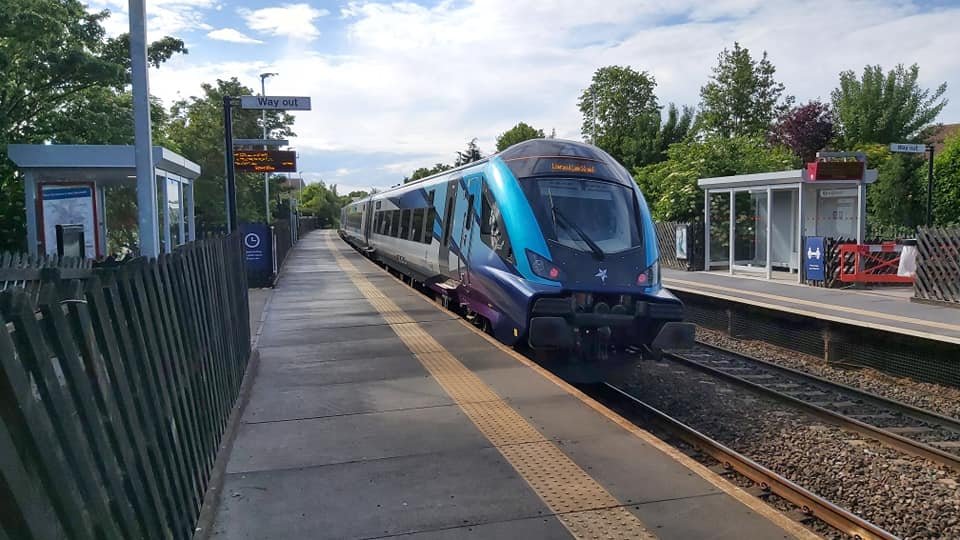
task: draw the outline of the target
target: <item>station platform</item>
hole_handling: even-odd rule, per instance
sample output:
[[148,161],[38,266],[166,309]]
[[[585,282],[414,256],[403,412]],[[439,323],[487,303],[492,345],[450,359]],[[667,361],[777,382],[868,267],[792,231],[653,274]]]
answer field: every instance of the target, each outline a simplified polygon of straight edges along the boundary
[[911,289],[891,288],[872,290],[830,289],[782,281],[717,272],[687,272],[670,269],[662,269],[663,285],[672,290],[715,298],[793,314],[955,344],[960,344],[960,309],[910,301]]
[[267,300],[257,343],[260,358],[228,456],[219,499],[214,505],[208,536],[223,539],[364,538],[458,539],[463,538],[816,538],[811,532],[680,452],[633,425],[523,357],[455,317],[352,250],[331,231],[316,231],[302,238],[289,257],[271,297]]

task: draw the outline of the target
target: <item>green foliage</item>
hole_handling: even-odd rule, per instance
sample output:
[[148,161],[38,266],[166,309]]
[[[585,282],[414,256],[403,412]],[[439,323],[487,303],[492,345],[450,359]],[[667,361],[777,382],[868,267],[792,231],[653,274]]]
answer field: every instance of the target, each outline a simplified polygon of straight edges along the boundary
[[701,88],[701,106],[700,118],[701,126],[706,132],[724,137],[743,136],[761,136],[767,133],[774,118],[789,108],[793,101],[792,96],[784,96],[785,86],[774,78],[776,70],[764,51],[759,61],[753,59],[748,50],[735,42],[732,50],[725,49],[719,54],[718,63],[709,82]]
[[894,154],[885,159],[877,162],[878,180],[867,188],[867,218],[872,228],[885,229],[912,228],[923,224],[925,213],[926,173],[925,160],[909,154]]
[[761,137],[729,137],[711,136],[702,141],[692,141],[671,145],[666,161],[635,169],[634,175],[650,206],[656,221],[693,221],[701,219],[703,212],[703,193],[697,185],[697,180],[701,178],[786,170],[798,167],[799,163],[790,150],[783,147],[769,147]]
[[656,86],[655,78],[647,72],[638,72],[630,67],[616,66],[605,66],[594,73],[590,86],[580,96],[578,106],[583,118],[581,130],[586,139],[606,151],[628,168],[656,161],[652,155],[656,153],[654,140],[660,124],[660,107],[654,91]]
[[899,64],[885,75],[881,66],[866,66],[859,80],[853,71],[845,71],[840,74],[840,85],[831,94],[834,109],[839,125],[840,137],[848,148],[858,144],[876,143],[885,144],[918,140],[925,129],[929,127],[948,102],[943,97],[947,87],[945,82],[934,90],[922,89],[918,84],[919,65],[915,64],[907,68]]
[[404,177],[403,183],[411,182],[423,178],[438,174],[453,168],[453,166],[451,165],[440,163],[436,163],[432,168],[421,167],[413,171],[410,177]]
[[527,140],[546,137],[542,129],[536,129],[529,125],[523,122],[519,122],[518,124],[498,136],[496,140],[496,151],[500,152],[508,148],[513,145]]
[[323,181],[313,184],[308,184],[301,190],[300,209],[303,214],[317,217],[322,227],[336,227],[339,223],[340,209],[350,198],[338,196],[336,184],[329,187]]
[[939,225],[960,224],[960,132],[946,139],[943,150],[934,157],[934,174],[933,211],[934,222]]
[[[223,138],[223,96],[253,95],[252,89],[245,87],[235,77],[228,80],[217,80],[216,84],[202,84],[203,95],[176,102],[171,109],[171,117],[167,131],[168,140],[179,142],[176,149],[185,157],[199,164],[202,171],[201,175],[195,182],[195,201],[197,220],[208,227],[218,227],[225,224],[225,178]],[[264,204],[263,175],[254,173],[236,173],[238,220],[247,222],[264,221]],[[261,138],[260,111],[235,109],[233,113],[233,129],[235,138]],[[268,111],[266,117],[268,133],[273,137],[282,138],[292,137],[293,116],[284,112]],[[273,200],[277,201],[288,187],[282,184],[280,176],[272,176],[270,190]]]

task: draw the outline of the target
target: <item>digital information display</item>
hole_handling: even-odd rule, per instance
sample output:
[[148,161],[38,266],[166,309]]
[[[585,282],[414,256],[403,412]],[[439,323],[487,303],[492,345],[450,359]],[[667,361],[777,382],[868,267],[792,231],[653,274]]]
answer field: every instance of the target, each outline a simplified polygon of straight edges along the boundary
[[235,170],[239,172],[258,172],[262,173],[279,172],[297,172],[296,159],[296,151],[265,150],[234,150],[234,160]]

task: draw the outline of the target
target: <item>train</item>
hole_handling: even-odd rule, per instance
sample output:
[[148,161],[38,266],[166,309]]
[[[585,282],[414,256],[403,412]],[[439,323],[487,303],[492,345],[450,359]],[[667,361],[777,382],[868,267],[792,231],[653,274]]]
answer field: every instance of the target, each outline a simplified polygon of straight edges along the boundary
[[689,348],[694,340],[694,326],[684,321],[684,304],[661,285],[657,236],[645,197],[627,170],[603,150],[585,143],[556,139],[531,139],[480,160],[355,200],[342,207],[339,234],[353,247],[429,292],[443,305],[460,312],[505,345],[527,347],[542,357],[569,358],[578,365],[603,365],[615,352],[629,350],[657,356],[664,349]]

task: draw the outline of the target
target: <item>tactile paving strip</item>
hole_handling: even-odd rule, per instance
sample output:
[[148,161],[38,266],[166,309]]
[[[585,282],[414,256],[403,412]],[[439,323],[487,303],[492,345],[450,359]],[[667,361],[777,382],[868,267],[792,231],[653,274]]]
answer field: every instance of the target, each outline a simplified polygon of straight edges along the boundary
[[328,238],[327,243],[339,266],[369,302],[381,315],[407,347],[484,435],[508,461],[552,511],[574,537],[583,539],[656,538],[635,515],[624,508],[620,502],[518,413],[491,388],[467,368],[377,288],[342,254],[333,240]]

